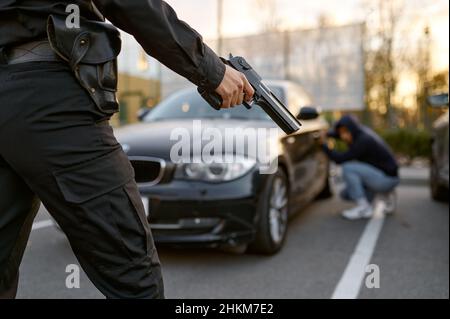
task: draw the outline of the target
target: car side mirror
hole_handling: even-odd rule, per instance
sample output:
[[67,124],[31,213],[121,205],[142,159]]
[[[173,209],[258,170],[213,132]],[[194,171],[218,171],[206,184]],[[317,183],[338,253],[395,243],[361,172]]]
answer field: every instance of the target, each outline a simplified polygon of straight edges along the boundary
[[448,94],[438,94],[440,95],[435,95],[428,97],[427,102],[428,100],[429,105],[436,108],[443,107],[448,107],[449,105],[449,99]]
[[299,115],[296,117],[300,120],[312,120],[316,119],[320,117],[320,112],[318,108],[316,107],[309,106],[301,108]]
[[137,113],[137,117],[140,122],[144,121],[145,117],[151,112],[151,109],[147,108],[141,108]]

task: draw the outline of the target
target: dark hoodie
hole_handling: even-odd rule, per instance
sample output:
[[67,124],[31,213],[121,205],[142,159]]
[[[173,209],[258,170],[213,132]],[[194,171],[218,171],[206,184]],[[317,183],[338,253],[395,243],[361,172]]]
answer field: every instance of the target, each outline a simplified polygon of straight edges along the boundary
[[345,127],[350,131],[353,138],[353,143],[349,147],[348,151],[344,152],[339,152],[329,149],[325,144],[323,147],[325,152],[330,158],[330,159],[338,164],[341,164],[350,161],[357,161],[369,164],[381,170],[389,176],[398,177],[398,165],[394,156],[390,148],[375,132],[359,123],[357,119],[351,116],[345,116],[336,123],[334,129],[330,131],[329,136],[339,138],[337,130],[340,127]]

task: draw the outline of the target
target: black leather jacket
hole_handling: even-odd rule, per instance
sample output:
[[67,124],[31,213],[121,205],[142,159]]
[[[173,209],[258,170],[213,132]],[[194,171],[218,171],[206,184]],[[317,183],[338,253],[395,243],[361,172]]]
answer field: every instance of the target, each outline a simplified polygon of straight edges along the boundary
[[173,9],[163,1],[158,0],[38,0],[0,0],[0,47],[9,46],[44,38],[46,37],[46,24],[49,14],[66,15],[66,7],[70,4],[75,4],[79,6],[81,14],[84,18],[95,20],[102,19],[101,14],[119,28],[135,36],[147,53],[154,57],[174,71],[188,79],[198,86],[214,89],[218,87],[224,76],[225,66],[215,53],[204,43],[202,37],[184,22],[179,20]]

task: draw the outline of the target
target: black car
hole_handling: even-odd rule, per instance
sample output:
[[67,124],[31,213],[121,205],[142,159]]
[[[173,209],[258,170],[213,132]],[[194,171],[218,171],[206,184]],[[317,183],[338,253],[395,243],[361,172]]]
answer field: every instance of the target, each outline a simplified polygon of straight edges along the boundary
[[[303,126],[298,134],[287,136],[281,132],[260,107],[256,106],[250,111],[242,106],[227,110],[217,111],[211,108],[199,95],[195,89],[188,89],[171,96],[142,118],[143,123],[132,125],[119,129],[116,134],[132,163],[156,242],[169,245],[192,244],[204,246],[246,246],[254,252],[273,254],[280,250],[286,237],[289,217],[317,197],[330,196],[329,177],[329,163],[327,157],[322,153],[319,141],[322,131],[328,130],[327,124],[312,106],[309,98],[299,86],[289,82],[272,82],[268,85],[302,121]],[[194,145],[202,137],[195,137],[195,123],[201,123],[203,129],[214,129],[216,133],[222,132],[225,140],[223,145],[227,145],[227,130],[238,129],[245,131],[270,130],[277,133],[256,141],[245,140],[245,148],[238,150],[234,142],[214,153],[233,156],[234,162],[212,163],[206,164],[199,161],[183,163],[174,160],[174,136],[183,131],[192,137],[189,155],[193,159],[202,155],[206,142]],[[250,150],[263,145],[270,146],[271,154],[270,163],[276,165],[271,173],[263,172],[261,162],[250,155]]]
[[[433,125],[432,154],[430,168],[431,168],[430,175],[430,179],[431,193],[434,200],[441,201],[448,201],[449,197],[449,113],[448,109]],[[429,98],[429,103],[434,107],[443,107],[448,108],[449,105],[448,94],[441,94]]]

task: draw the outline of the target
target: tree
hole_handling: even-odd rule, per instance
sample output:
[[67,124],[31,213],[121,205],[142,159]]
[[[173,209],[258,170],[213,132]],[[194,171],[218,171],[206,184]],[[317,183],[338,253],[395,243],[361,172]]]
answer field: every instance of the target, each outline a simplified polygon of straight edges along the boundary
[[434,112],[428,103],[427,98],[431,95],[448,91],[448,71],[433,73],[431,58],[432,43],[431,36],[431,29],[426,25],[422,37],[419,41],[416,54],[411,64],[417,77],[417,88],[416,97],[418,110],[417,111],[417,119],[421,126],[430,129],[436,117],[436,112]]
[[[395,127],[402,125],[424,128],[430,128],[431,124],[439,112],[431,109],[427,102],[428,96],[437,92],[447,91],[448,79],[448,70],[437,74],[433,69],[432,58],[432,30],[427,26],[427,22],[420,19],[422,12],[418,13],[417,8],[407,7],[405,0],[365,0],[365,7],[369,13],[365,39],[366,73],[366,102],[368,107],[365,113],[365,121],[370,122],[377,121],[374,126],[389,127]],[[417,89],[403,100],[399,100],[398,84],[401,79],[414,80]],[[414,108],[400,108],[393,105],[394,98],[399,103],[414,103]],[[411,23],[419,23],[413,27],[422,27],[423,32],[411,33]],[[428,1],[428,6],[433,5],[432,1]]]
[[273,32],[280,31],[280,26],[281,20],[278,14],[278,0],[254,0],[260,20],[261,28],[263,32]]
[[369,109],[380,111],[384,118],[384,122],[391,126],[395,126],[395,115],[393,103],[393,97],[396,91],[398,82],[398,70],[396,65],[400,58],[396,50],[395,46],[398,34],[398,27],[402,17],[404,6],[403,0],[371,0],[366,2],[371,13],[376,15],[373,25],[370,30],[366,30],[366,76],[367,102]]

